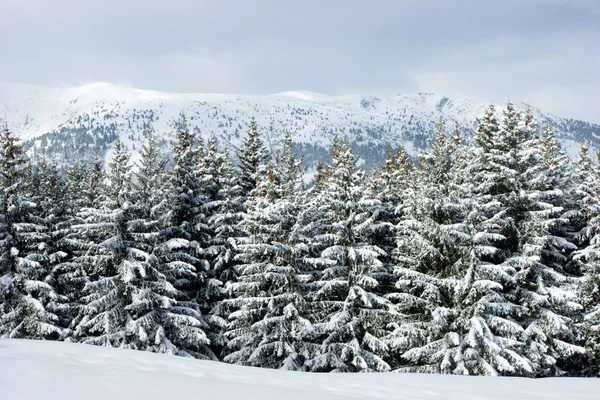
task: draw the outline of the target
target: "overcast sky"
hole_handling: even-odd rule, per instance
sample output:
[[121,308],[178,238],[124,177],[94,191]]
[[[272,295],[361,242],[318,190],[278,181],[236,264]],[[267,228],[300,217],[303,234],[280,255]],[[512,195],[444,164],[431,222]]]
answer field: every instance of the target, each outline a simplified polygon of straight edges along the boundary
[[201,0],[0,0],[0,77],[1,81],[66,86],[103,81],[162,91],[262,94],[291,90],[307,90],[331,94],[369,93],[380,94],[429,92],[486,97],[491,100],[522,100],[559,115],[600,122],[600,0]]

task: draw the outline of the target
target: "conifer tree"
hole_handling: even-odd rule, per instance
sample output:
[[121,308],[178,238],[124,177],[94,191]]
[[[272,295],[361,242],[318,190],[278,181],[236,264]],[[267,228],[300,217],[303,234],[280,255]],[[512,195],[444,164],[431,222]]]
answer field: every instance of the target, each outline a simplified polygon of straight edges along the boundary
[[383,203],[388,203],[393,209],[405,200],[405,192],[408,188],[411,181],[414,169],[414,165],[409,156],[403,147],[399,147],[394,154],[388,155],[384,166],[378,171],[371,181],[372,190],[373,194],[380,198]]
[[262,136],[254,119],[250,120],[250,127],[244,140],[241,148],[238,152],[239,168],[239,184],[242,190],[242,196],[249,196],[250,192],[255,189],[257,183],[260,178],[259,171],[269,164],[271,158],[263,141]]
[[300,183],[299,164],[292,152],[289,134],[285,141],[278,175],[271,166],[259,171],[260,179],[247,204],[247,210],[241,225],[249,236],[238,239],[236,259],[239,263],[235,269],[240,272],[238,281],[230,286],[236,298],[226,301],[226,305],[235,310],[231,315],[227,334],[229,339],[226,361],[248,365],[295,370],[303,370],[305,361],[315,350],[315,345],[310,342],[313,327],[305,315],[307,308],[301,291],[307,279],[297,268],[294,261],[291,233],[298,210],[294,198]]
[[[146,132],[149,141],[144,145],[135,185],[131,184],[128,156],[119,145],[115,146],[109,174],[110,186],[109,199],[103,203],[99,209],[85,208],[80,212],[83,223],[74,227],[78,236],[90,239],[82,245],[86,252],[74,261],[84,263],[90,281],[85,285],[80,314],[74,322],[76,339],[86,343],[136,349],[202,358],[215,358],[207,346],[209,342],[204,332],[198,305],[187,293],[181,292],[180,286],[186,287],[197,277],[193,267],[171,250],[181,247],[178,238],[163,237],[160,233],[164,220],[166,206],[162,196],[163,164],[158,158],[152,133]],[[138,191],[151,186],[156,195],[146,198]]]
[[205,195],[202,190],[201,183],[197,176],[198,165],[204,156],[198,146],[198,142],[194,133],[189,130],[186,116],[182,113],[178,122],[176,139],[172,146],[173,160],[173,168],[170,174],[169,191],[171,195],[169,201],[172,210],[170,224],[166,231],[167,237],[178,240],[179,245],[171,249],[172,253],[170,257],[190,264],[195,274],[194,279],[182,281],[183,286],[178,289],[188,291],[189,296],[196,296],[205,279],[210,266],[206,256],[204,248],[208,246],[207,239],[207,218],[203,211],[203,205],[206,201]]
[[215,200],[206,204],[213,208],[209,221],[209,225],[214,234],[209,250],[212,255],[214,274],[223,284],[226,291],[230,283],[236,282],[237,274],[235,270],[235,239],[244,236],[245,232],[239,224],[244,217],[243,205],[245,198],[237,176],[236,171],[228,154],[217,151],[215,146],[214,150],[209,150],[210,155],[206,160],[213,160],[211,164],[215,185]]
[[312,303],[316,340],[322,343],[321,350],[305,363],[311,371],[327,371],[348,372],[389,370],[387,345],[383,341],[386,325],[396,314],[393,305],[380,292],[378,276],[386,273],[384,264],[380,260],[386,253],[370,241],[379,226],[378,215],[379,202],[362,196],[365,180],[364,174],[356,166],[357,160],[346,139],[341,142],[335,138],[332,153],[333,162],[320,189],[315,190],[314,200],[308,206],[309,211],[303,217],[310,216],[311,224],[319,223],[321,227],[312,225],[311,230],[316,231],[312,243],[308,243],[309,256],[304,256],[303,264],[316,266],[316,280],[307,297]]
[[36,226],[35,233],[31,232],[29,236],[31,249],[27,257],[38,261],[47,275],[45,281],[52,286],[56,294],[48,305],[48,309],[55,313],[59,318],[59,325],[65,328],[69,326],[71,320],[68,306],[64,307],[69,299],[60,292],[61,286],[56,277],[56,269],[58,265],[69,260],[70,254],[65,251],[62,240],[69,232],[68,225],[71,218],[71,213],[68,203],[65,182],[56,167],[44,157],[32,177],[33,181],[31,186],[30,195],[36,205],[29,217],[31,223]]
[[519,233],[518,253],[506,261],[516,269],[515,279],[516,283],[515,300],[527,311],[521,317],[521,323],[525,328],[524,336],[528,351],[526,355],[533,363],[536,376],[554,376],[566,373],[563,365],[574,357],[578,357],[585,351],[578,344],[578,333],[573,320],[578,318],[581,308],[571,288],[571,279],[567,264],[570,253],[578,248],[570,240],[570,227],[568,194],[571,190],[565,185],[570,181],[564,156],[556,145],[551,130],[547,126],[540,141],[533,116],[528,110],[515,128],[517,155],[522,200],[514,216]]
[[[73,322],[80,313],[80,309],[83,289],[89,281],[88,272],[88,260],[86,254],[94,238],[90,231],[80,229],[85,220],[86,212],[81,212],[85,209],[99,209],[106,201],[106,175],[100,161],[96,159],[90,166],[82,163],[73,164],[67,171],[67,177],[65,191],[66,217],[58,232],[57,245],[60,250],[65,253],[61,260],[52,268],[52,275],[55,288],[60,295],[60,299],[56,305],[58,314],[63,325],[73,329]],[[69,337],[68,340],[75,340]]]
[[28,185],[28,176],[31,177],[31,171],[17,138],[13,137],[10,131],[6,128],[0,137],[0,315],[0,335],[13,338],[48,339],[60,339],[68,333],[59,326],[59,319],[48,307],[50,303],[56,300],[57,296],[48,280],[49,272],[49,261],[52,251],[46,244],[50,238],[46,227],[41,224],[38,204],[31,200],[32,188]]
[[[84,193],[83,203],[80,205],[83,207],[99,207],[107,198],[109,194],[106,180],[107,179],[103,164],[100,160],[96,158],[93,163],[86,168],[85,176]],[[76,213],[79,209],[72,210]]]
[[581,228],[578,233],[579,245],[579,250],[573,254],[573,258],[583,272],[583,277],[580,282],[578,293],[584,308],[585,315],[580,327],[585,338],[586,356],[580,363],[586,366],[577,371],[586,376],[600,376],[600,369],[598,365],[600,358],[600,293],[600,204],[600,175],[598,171],[598,166],[591,161],[588,142],[584,142],[581,148],[580,157],[577,163],[575,175],[578,208]]
[[246,235],[238,225],[243,217],[241,190],[236,178],[231,160],[227,153],[219,151],[215,138],[211,137],[208,142],[205,156],[197,172],[198,179],[203,188],[205,201],[201,207],[202,211],[206,216],[207,230],[210,236],[207,241],[204,253],[210,264],[203,286],[203,298],[202,302],[208,326],[206,332],[210,340],[213,351],[220,355],[227,344],[227,339],[224,334],[227,324],[228,311],[223,305],[223,300],[231,296],[231,286],[237,279],[237,274],[235,270],[236,263],[234,259],[235,249],[235,238]]
[[208,346],[210,342],[205,331],[208,327],[205,318],[209,308],[204,304],[206,297],[206,283],[209,278],[210,263],[207,257],[206,248],[210,245],[207,219],[204,208],[206,200],[202,187],[202,181],[197,177],[197,172],[204,158],[204,152],[201,141],[197,139],[196,134],[190,130],[185,114],[181,113],[177,125],[176,138],[172,144],[173,168],[168,174],[169,178],[166,190],[166,204],[169,210],[166,225],[161,231],[159,250],[161,262],[168,268],[174,269],[171,283],[178,292],[178,301],[194,312],[193,317],[199,322],[197,335],[202,335],[203,339],[199,339],[197,352],[205,358],[214,358],[214,354]]
[[279,197],[285,199],[290,199],[296,195],[302,186],[302,182],[301,182],[303,170],[302,165],[303,157],[298,158],[294,153],[292,136],[287,130],[284,135],[282,148],[278,156],[277,163],[277,170],[274,177],[279,180],[278,186],[280,189]]
[[470,233],[464,220],[471,204],[463,197],[465,191],[460,188],[462,181],[459,167],[462,161],[456,133],[453,138],[446,131],[444,122],[439,121],[430,148],[421,154],[418,168],[408,186],[406,200],[395,209],[400,218],[396,231],[397,248],[394,255],[397,292],[390,295],[405,316],[394,323],[394,331],[388,339],[395,352],[395,368],[425,372],[464,373],[466,369],[473,373],[474,363],[465,367],[459,343],[468,330],[468,316],[462,311],[464,307],[462,294],[457,289],[469,265]]
[[109,184],[106,190],[106,197],[98,207],[83,207],[78,214],[78,224],[73,226],[73,231],[67,238],[71,245],[79,250],[70,267],[75,270],[82,269],[86,279],[78,315],[72,322],[75,340],[93,344],[116,347],[137,348],[127,333],[126,326],[131,323],[131,317],[126,308],[135,292],[135,278],[140,272],[140,265],[129,260],[132,239],[126,228],[130,210],[129,193],[130,186],[129,181],[130,175],[129,156],[123,149],[121,143],[117,139],[109,167]]
[[66,172],[65,192],[65,201],[70,213],[76,214],[82,206],[84,201],[84,194],[85,186],[89,177],[87,173],[89,168],[82,162],[76,162],[69,166]]
[[493,289],[494,297],[486,301],[486,314],[480,315],[479,323],[487,330],[490,343],[501,343],[500,351],[491,351],[493,347],[479,349],[479,354],[487,362],[486,373],[519,374],[542,376],[559,374],[558,353],[575,354],[581,349],[573,344],[576,336],[569,321],[577,307],[565,290],[568,280],[563,272],[541,262],[550,242],[572,249],[566,240],[549,240],[548,227],[557,226],[555,217],[544,219],[563,210],[543,202],[541,163],[540,147],[532,117],[529,113],[522,115],[509,103],[503,113],[503,120],[499,123],[491,107],[479,125],[476,139],[479,147],[471,169],[478,185],[475,195],[475,207],[468,217],[469,224],[474,227],[472,234],[474,249],[470,270],[471,289],[480,276],[495,283],[487,289]]
[[[495,110],[492,105],[479,123],[476,138],[478,148],[470,158],[458,157],[452,163],[456,166],[466,163],[477,185],[471,196],[470,190],[458,189],[458,198],[467,193],[467,198],[453,205],[453,185],[466,182],[452,168],[446,182],[435,179],[439,193],[428,191],[428,173],[417,187],[424,188],[426,201],[415,195],[416,208],[423,207],[424,211],[415,214],[429,216],[428,225],[434,229],[423,228],[413,241],[401,234],[399,244],[407,244],[410,250],[414,242],[425,244],[413,247],[422,251],[406,259],[412,253],[399,249],[401,265],[407,261],[409,268],[397,269],[399,276],[398,286],[405,304],[410,307],[404,312],[412,316],[407,324],[399,324],[393,343],[406,350],[401,357],[408,362],[403,369],[427,372],[492,375],[531,374],[533,370],[530,362],[518,352],[524,348],[524,344],[516,339],[524,330],[514,319],[520,312],[519,306],[506,298],[504,287],[512,282],[513,268],[502,263],[511,255],[518,236],[513,221],[504,209],[516,186],[515,150],[512,145],[512,138],[496,118]],[[441,150],[453,143],[447,137],[440,139],[441,146],[433,146],[424,170],[436,172],[438,160],[443,166],[448,160]],[[414,232],[414,223],[403,228],[404,232]],[[516,115],[509,104],[506,115]],[[425,311],[424,319],[418,315]],[[515,121],[509,121],[511,127]]]
[[196,272],[191,264],[182,261],[177,255],[173,257],[172,250],[179,247],[178,239],[170,238],[165,229],[169,227],[170,217],[167,192],[168,188],[165,167],[165,160],[161,157],[151,124],[147,121],[145,128],[146,141],[140,151],[140,160],[132,182],[130,213],[130,219],[126,223],[131,242],[126,259],[130,268],[135,267],[138,273],[131,282],[136,288],[126,309],[131,315],[127,330],[136,348],[157,352],[211,359],[217,359],[209,347],[209,340],[204,331],[207,327],[196,299],[179,289],[182,281],[195,282]]

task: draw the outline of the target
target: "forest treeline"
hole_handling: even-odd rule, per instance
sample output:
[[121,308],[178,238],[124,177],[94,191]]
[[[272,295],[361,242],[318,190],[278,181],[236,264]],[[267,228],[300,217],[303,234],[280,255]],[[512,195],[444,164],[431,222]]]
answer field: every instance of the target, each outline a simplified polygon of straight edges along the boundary
[[450,129],[440,120],[429,146],[414,162],[401,147],[379,169],[364,171],[346,138],[334,138],[331,164],[319,164],[312,184],[305,184],[301,160],[292,150],[292,136],[287,133],[281,150],[274,158],[268,151],[253,120],[235,160],[212,139],[205,142],[190,130],[182,113],[170,154],[162,152],[150,122],[144,125],[145,142],[134,166],[118,138],[106,171],[100,161],[73,164],[64,173],[49,160],[29,161],[12,133],[6,128],[0,139],[0,333],[3,337],[60,340],[180,355],[244,365],[318,372],[407,371],[477,375],[548,376],[599,376],[600,353],[600,169],[583,142],[579,159],[572,165],[549,127],[538,127],[532,114],[509,105],[499,112],[491,105],[478,122],[475,138],[466,142],[458,129]]

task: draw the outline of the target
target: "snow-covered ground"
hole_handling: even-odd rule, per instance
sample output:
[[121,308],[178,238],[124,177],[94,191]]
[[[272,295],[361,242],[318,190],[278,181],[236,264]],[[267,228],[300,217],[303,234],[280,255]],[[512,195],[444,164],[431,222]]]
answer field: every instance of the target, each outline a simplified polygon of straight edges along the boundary
[[600,379],[583,379],[567,378],[543,379],[472,377],[411,374],[313,374],[260,369],[126,350],[56,342],[2,339],[0,343],[0,400],[80,400],[153,400],[199,399],[238,400],[294,400],[298,399],[325,400],[343,399],[448,400],[574,400],[599,399]]

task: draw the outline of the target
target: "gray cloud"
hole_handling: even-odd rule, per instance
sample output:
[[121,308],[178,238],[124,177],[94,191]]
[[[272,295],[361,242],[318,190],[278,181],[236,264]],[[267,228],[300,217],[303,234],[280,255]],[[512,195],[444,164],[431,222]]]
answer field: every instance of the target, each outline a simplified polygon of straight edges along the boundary
[[600,122],[595,100],[600,88],[600,43],[600,7],[596,0],[456,0],[451,2],[427,0],[328,0],[198,0],[105,0],[101,2],[86,2],[75,0],[0,0],[0,45],[3,61],[0,65],[0,80],[51,85],[73,85],[93,81],[106,81],[165,91],[206,92],[270,93],[298,89],[334,94],[355,93],[412,93],[422,91],[486,97],[495,100],[515,99],[523,100],[560,115]]

